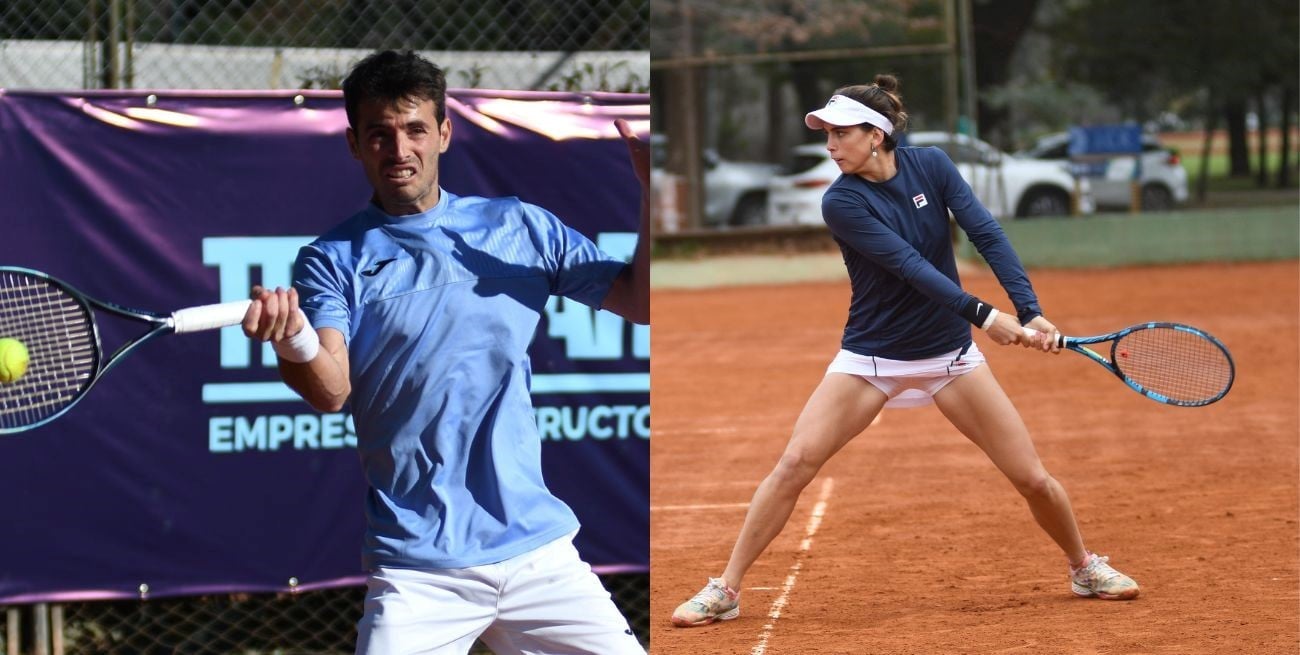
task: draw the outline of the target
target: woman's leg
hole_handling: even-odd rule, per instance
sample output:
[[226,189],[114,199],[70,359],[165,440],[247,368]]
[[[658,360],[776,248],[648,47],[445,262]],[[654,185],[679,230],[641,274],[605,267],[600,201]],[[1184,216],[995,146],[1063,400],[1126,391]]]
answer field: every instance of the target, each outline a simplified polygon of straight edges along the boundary
[[801,492],[829,458],[870,424],[887,400],[886,394],[860,377],[839,373],[828,373],[809,399],[796,423],[792,436],[775,468],[757,488],[722,578],[712,578],[702,591],[675,610],[671,621],[679,627],[706,625],[715,621],[735,618],[739,612],[739,588],[746,572],[758,556],[783,529]]
[[784,528],[802,491],[814,478],[826,461],[869,425],[888,399],[884,393],[860,377],[838,373],[828,373],[810,397],[796,422],[791,439],[772,472],[762,481],[755,492],[736,543],[722,577],[730,588],[739,589],[745,574],[759,555]]
[[1110,567],[1106,557],[1091,555],[1085,550],[1069,500],[1063,488],[1043,467],[1021,418],[987,366],[981,366],[972,372],[959,377],[939,391],[934,398],[940,409],[951,422],[986,453],[1025,498],[1037,522],[1065,553],[1070,562],[1071,591],[1076,595],[1111,600],[1128,600],[1138,597],[1139,587],[1134,580]]
[[982,450],[1025,498],[1036,521],[1066,555],[1072,566],[1077,566],[1088,557],[1068,498],[1064,489],[1043,467],[1021,417],[986,364],[969,373],[958,377],[933,396],[937,406],[949,421]]

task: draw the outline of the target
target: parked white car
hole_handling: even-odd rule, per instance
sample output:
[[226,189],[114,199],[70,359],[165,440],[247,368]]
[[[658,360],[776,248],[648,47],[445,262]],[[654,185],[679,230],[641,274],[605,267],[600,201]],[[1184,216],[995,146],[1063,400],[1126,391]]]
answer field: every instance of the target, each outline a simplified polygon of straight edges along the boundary
[[[1146,211],[1167,211],[1187,202],[1189,196],[1188,177],[1177,153],[1162,146],[1156,136],[1145,133],[1142,138],[1141,168],[1138,175],[1141,210]],[[1095,200],[1099,208],[1125,210],[1131,206],[1132,180],[1138,157],[1121,155],[1110,158],[1103,162],[1096,176],[1090,178]],[[1027,157],[1066,163],[1070,162],[1068,133],[1058,133],[1041,138],[1034,147],[1020,154]]]
[[[984,142],[965,135],[940,132],[915,132],[906,134],[906,146],[937,146],[947,153],[981,202],[996,217],[1031,217],[1069,214],[1077,182],[1065,164],[1018,157],[1003,153]],[[773,178],[769,186],[768,221],[772,225],[821,224],[821,196],[840,175],[840,170],[821,143],[797,146],[794,150],[793,174]],[[1078,183],[1080,213],[1089,214],[1095,211],[1090,182],[1085,178]]]
[[[770,181],[779,171],[780,167],[774,164],[730,161],[722,158],[712,149],[706,149],[702,154],[705,193],[703,227],[741,226],[762,224],[766,217],[768,185]],[[668,178],[664,173],[663,167],[666,160],[666,140],[660,135],[652,135],[652,186]]]

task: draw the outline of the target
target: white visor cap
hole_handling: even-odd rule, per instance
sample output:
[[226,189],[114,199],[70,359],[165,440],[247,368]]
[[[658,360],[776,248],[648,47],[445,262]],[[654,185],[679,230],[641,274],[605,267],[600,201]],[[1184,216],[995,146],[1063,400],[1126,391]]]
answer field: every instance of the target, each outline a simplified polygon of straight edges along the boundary
[[857,101],[842,95],[834,95],[829,100],[824,108],[806,114],[805,123],[810,129],[821,130],[826,125],[842,127],[851,126],[867,123],[880,129],[887,135],[893,133],[893,123],[882,114]]

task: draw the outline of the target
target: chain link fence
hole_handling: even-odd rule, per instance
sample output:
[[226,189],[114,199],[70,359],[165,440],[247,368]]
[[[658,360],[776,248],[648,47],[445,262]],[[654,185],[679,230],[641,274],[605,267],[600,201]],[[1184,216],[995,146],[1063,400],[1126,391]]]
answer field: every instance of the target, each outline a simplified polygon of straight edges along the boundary
[[[264,89],[337,88],[352,63],[380,48],[414,48],[445,69],[451,87],[531,90],[649,92],[649,0],[480,0],[473,2],[434,0],[0,0],[0,88],[58,90],[106,89]],[[249,655],[352,654],[364,589],[350,588],[277,595],[232,594],[187,598],[8,607],[0,627],[0,653],[50,655],[212,653]],[[648,574],[618,574],[601,578],[643,642],[648,643]]]
[[491,89],[646,92],[649,87],[648,0],[480,0],[473,2],[438,0],[5,0],[0,3],[0,88],[47,89],[269,89],[334,88],[353,62],[376,48],[407,48],[422,51],[447,71],[449,86]]
[[949,129],[956,119],[957,19],[970,0],[651,0],[652,131],[659,140],[652,200],[658,234],[744,227],[822,225],[820,213],[803,209],[796,219],[772,200],[772,190],[789,187],[783,176],[810,171],[821,159],[797,147],[816,143],[823,138],[803,125],[804,113],[819,106],[840,86],[871,82],[876,73],[893,73],[903,80],[912,129]]
[[[8,654],[67,655],[350,655],[354,652],[356,629],[364,598],[364,587],[345,587],[304,593],[210,595],[201,597],[79,603],[8,608],[7,620],[0,624],[0,652]],[[600,578],[644,645],[648,645],[649,623],[648,574],[611,574]],[[470,652],[475,655],[492,653],[480,643]],[[48,630],[48,637],[37,633]]]

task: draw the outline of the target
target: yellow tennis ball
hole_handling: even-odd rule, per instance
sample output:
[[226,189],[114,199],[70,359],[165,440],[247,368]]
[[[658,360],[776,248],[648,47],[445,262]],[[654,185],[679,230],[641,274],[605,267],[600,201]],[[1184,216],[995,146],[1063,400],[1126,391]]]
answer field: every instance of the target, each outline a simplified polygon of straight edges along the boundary
[[26,371],[29,361],[29,354],[27,348],[21,341],[11,338],[0,338],[0,383],[10,384],[21,378]]

